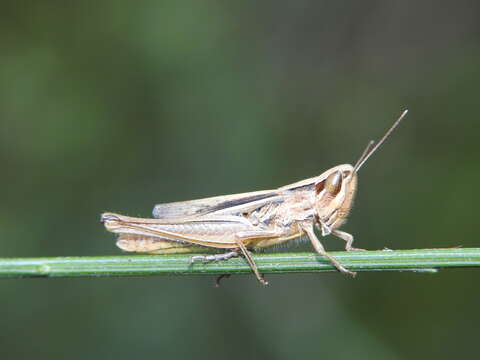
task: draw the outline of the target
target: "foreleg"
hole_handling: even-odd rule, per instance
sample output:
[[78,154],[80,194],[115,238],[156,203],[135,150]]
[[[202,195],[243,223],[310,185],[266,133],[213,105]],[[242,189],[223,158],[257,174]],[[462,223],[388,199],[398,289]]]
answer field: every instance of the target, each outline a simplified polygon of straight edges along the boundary
[[352,247],[352,244],[354,240],[354,237],[350,234],[336,229],[332,231],[332,234],[345,241],[346,241],[346,245],[345,247],[346,251],[362,251],[365,249],[356,248]]

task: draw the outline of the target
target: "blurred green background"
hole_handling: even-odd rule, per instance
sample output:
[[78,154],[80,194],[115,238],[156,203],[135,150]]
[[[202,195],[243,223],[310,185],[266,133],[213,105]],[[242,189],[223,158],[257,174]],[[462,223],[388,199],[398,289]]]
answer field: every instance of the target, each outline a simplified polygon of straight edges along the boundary
[[[358,198],[348,224],[342,228],[356,235],[356,246],[370,249],[393,248],[478,247],[479,162],[480,4],[476,1],[155,1],[2,1],[0,5],[0,257],[119,255],[112,236],[99,223],[99,214],[106,210],[149,218],[154,203],[273,188],[318,174],[335,165],[355,162],[369,139],[378,139],[405,107],[411,112],[386,146],[361,170]],[[268,359],[314,358],[400,359],[478,356],[479,297],[478,270],[451,270],[432,275],[408,273],[362,273],[354,280],[338,274],[270,275],[271,286],[263,289],[251,275],[229,278],[221,289],[214,289],[212,277],[166,277],[143,279],[108,279],[2,280],[0,287],[0,350],[2,359],[105,359],[159,358],[163,357],[244,359],[249,356]],[[344,243],[334,238],[324,239],[327,249],[341,249]]]

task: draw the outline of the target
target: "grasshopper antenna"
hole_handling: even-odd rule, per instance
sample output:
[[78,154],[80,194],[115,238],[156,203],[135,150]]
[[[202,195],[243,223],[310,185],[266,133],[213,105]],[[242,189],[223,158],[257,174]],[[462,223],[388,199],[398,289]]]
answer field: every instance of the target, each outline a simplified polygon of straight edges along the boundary
[[370,157],[385,141],[395,129],[407,114],[409,109],[406,109],[394,123],[390,128],[374,147],[374,141],[370,141],[369,143],[360,157],[354,167],[353,172],[354,173],[358,172],[363,165]]
[[354,174],[358,169],[359,165],[370,151],[375,143],[372,139],[367,145],[365,149],[362,154],[357,161],[354,167]]

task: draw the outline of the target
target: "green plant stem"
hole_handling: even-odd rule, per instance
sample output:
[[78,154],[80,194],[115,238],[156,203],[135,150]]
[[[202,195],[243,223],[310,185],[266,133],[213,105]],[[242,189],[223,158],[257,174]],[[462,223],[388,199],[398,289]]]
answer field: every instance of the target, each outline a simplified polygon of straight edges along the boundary
[[[251,271],[243,258],[236,258],[225,261],[189,264],[190,255],[151,255],[84,257],[21,258],[0,258],[0,278],[50,277],[120,277],[165,275],[230,274],[250,273]],[[464,267],[480,267],[480,248],[455,248],[451,249],[430,249],[381,251],[331,252],[346,268],[356,271],[412,271],[433,272],[441,268]],[[312,253],[276,253],[272,254],[255,254],[254,258],[261,272],[266,274],[271,273],[280,273],[317,272],[336,271],[329,262],[319,255]]]

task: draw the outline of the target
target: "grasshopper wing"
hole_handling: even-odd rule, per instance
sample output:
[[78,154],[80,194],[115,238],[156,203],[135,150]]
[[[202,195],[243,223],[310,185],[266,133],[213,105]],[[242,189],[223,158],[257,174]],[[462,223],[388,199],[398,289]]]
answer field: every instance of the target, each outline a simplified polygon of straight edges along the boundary
[[276,190],[260,191],[213,197],[195,200],[159,204],[154,207],[153,212],[153,217],[159,219],[171,220],[209,215],[234,215],[245,211],[246,212],[259,207],[269,202],[278,201],[283,195]]

